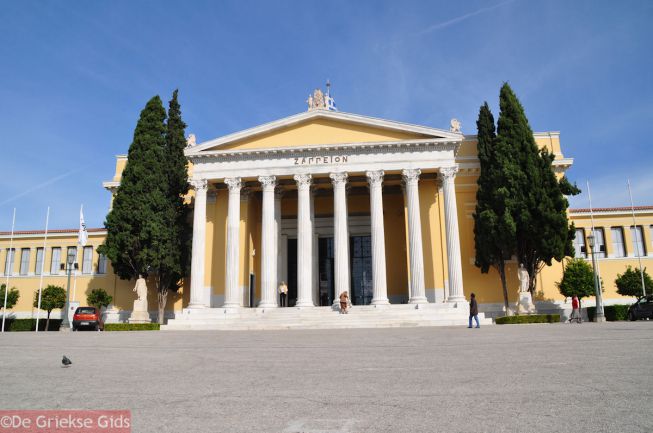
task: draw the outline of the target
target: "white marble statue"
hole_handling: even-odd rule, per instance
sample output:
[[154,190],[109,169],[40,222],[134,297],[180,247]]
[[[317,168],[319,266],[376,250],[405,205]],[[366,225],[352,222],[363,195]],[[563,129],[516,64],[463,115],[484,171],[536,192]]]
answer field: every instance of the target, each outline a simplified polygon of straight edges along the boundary
[[524,293],[529,291],[529,275],[523,264],[524,263],[520,263],[520,266],[518,270],[519,287],[519,291],[520,293]]
[[196,145],[196,138],[195,134],[189,134],[189,136],[187,138],[187,146],[185,147],[192,147]]
[[308,105],[308,109],[309,111],[313,109],[314,109],[314,103],[312,95],[309,95],[307,101],[306,101]]
[[450,122],[450,131],[456,133],[460,133],[461,131],[461,122],[457,119],[453,118]]
[[137,294],[137,299],[134,300],[132,313],[129,319],[129,323],[150,323],[151,321],[148,310],[147,291],[146,279],[140,274],[132,291]]

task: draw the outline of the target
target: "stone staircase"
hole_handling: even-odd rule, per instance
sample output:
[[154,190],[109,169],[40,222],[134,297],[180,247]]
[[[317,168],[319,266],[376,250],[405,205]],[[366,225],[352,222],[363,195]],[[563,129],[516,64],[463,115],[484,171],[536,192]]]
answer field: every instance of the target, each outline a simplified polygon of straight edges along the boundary
[[[164,330],[260,330],[377,328],[440,326],[466,326],[468,322],[468,304],[429,303],[416,305],[412,304],[397,304],[385,306],[353,306],[347,314],[342,314],[330,307],[249,308],[226,309],[222,308],[185,309],[160,328]],[[479,318],[482,325],[490,325],[494,322],[480,313]]]

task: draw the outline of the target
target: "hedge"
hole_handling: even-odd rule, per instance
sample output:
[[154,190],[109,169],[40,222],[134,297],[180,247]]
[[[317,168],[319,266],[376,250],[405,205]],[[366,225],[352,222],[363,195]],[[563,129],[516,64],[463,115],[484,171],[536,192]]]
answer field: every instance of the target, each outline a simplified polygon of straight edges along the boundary
[[[608,306],[604,306],[604,314],[607,321],[623,321],[628,320],[628,310],[631,305],[612,305]],[[594,321],[596,307],[587,307],[587,314],[590,321]]]
[[108,323],[104,325],[104,331],[139,331],[160,330],[160,324],[156,323],[138,323],[140,324],[132,323]]
[[[25,319],[17,319],[8,317],[5,321],[5,330],[14,332],[27,331],[35,331],[36,327],[36,319],[31,318]],[[50,319],[48,329],[48,331],[59,331],[60,326],[62,321],[61,319]],[[39,318],[39,331],[44,331],[47,319],[48,318]],[[1,321],[1,315],[0,318]]]
[[496,324],[515,324],[538,323],[556,323],[560,322],[560,314],[539,314],[537,315],[520,315],[499,317],[495,319]]

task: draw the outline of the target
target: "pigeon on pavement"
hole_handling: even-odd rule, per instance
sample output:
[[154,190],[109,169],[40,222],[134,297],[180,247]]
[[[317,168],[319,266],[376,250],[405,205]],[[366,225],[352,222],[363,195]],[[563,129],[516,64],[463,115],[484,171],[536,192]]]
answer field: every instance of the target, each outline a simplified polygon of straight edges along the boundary
[[62,361],[62,366],[65,367],[69,367],[72,363],[72,361],[64,355]]

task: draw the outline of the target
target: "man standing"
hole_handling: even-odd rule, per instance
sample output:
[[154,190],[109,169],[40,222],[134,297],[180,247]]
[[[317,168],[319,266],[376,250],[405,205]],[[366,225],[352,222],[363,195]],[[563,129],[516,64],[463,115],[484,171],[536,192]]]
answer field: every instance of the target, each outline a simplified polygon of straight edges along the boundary
[[477,302],[475,298],[475,294],[471,292],[470,308],[469,319],[469,323],[468,328],[472,328],[472,317],[476,322],[476,328],[480,328],[480,325],[478,315],[478,307]]
[[281,281],[281,282],[278,289],[280,298],[280,307],[287,307],[287,296],[288,288],[285,282],[286,281]]

